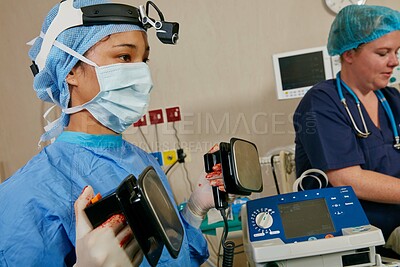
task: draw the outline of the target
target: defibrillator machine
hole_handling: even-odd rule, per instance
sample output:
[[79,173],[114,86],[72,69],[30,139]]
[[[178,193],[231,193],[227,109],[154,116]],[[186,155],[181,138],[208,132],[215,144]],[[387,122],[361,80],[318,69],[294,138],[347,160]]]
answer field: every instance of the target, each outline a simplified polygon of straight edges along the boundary
[[375,246],[384,244],[384,239],[381,230],[369,224],[368,220],[354,192],[350,186],[334,187],[283,194],[249,201],[243,207],[241,213],[243,230],[244,248],[251,266],[320,267],[325,266],[329,267],[360,266],[381,266],[379,256],[375,252]]

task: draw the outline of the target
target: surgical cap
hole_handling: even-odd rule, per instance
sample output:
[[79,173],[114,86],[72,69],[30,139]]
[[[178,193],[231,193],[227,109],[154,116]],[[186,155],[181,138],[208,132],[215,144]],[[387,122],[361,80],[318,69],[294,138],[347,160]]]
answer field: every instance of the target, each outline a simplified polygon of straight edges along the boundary
[[[39,99],[45,101],[54,103],[62,108],[67,108],[70,100],[70,94],[68,85],[66,81],[66,77],[79,60],[58,48],[53,46],[49,53],[44,67],[34,78],[33,86]],[[145,31],[142,27],[131,24],[108,24],[106,25],[84,26],[79,26],[67,29],[60,34],[56,40],[82,55],[87,51],[95,44],[106,36],[116,33],[137,30]],[[41,137],[41,141],[48,140],[62,132],[63,128],[68,125],[69,119],[69,115],[62,113],[59,121]],[[51,23],[57,15],[60,4],[56,4],[50,11],[45,19],[41,29],[42,35],[46,33]],[[99,4],[109,3],[111,1],[103,0],[75,0],[73,4],[75,8]],[[29,51],[29,56],[34,61],[40,51],[43,39],[38,37]],[[51,90],[52,98],[47,91],[47,90]]]
[[360,45],[377,39],[391,32],[400,30],[400,12],[383,6],[359,5],[351,5],[342,9],[338,14],[332,24],[329,35],[327,48],[328,52],[331,56],[340,55],[346,51],[356,48]]

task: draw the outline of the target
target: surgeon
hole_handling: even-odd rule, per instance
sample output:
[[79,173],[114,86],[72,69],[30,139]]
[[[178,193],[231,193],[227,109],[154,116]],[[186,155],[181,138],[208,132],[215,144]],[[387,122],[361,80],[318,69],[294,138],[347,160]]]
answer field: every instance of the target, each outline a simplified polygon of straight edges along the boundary
[[[132,230],[128,227],[123,216],[116,215],[94,230],[89,223],[83,210],[96,193],[105,194],[118,186],[127,175],[132,174],[137,178],[147,166],[154,166],[172,200],[172,192],[165,175],[155,159],[139,148],[123,140],[121,133],[129,126],[143,116],[148,106],[150,92],[153,86],[149,68],[147,64],[150,50],[143,18],[138,19],[138,8],[122,6],[110,9],[105,0],[65,0],[53,7],[45,18],[40,34],[28,53],[34,64],[31,68],[35,74],[33,87],[41,100],[54,103],[62,110],[61,117],[47,126],[40,141],[55,140],[0,186],[0,266],[114,266],[138,265],[149,266],[139,249]],[[180,217],[185,233],[181,250],[177,259],[173,259],[165,248],[157,266],[200,266],[209,256],[206,241],[198,228],[207,211],[214,205],[210,186],[207,181],[197,185]],[[81,25],[84,16],[91,18],[87,24]]]
[[[398,52],[400,45],[400,13],[387,7],[363,5],[351,5],[341,10],[331,25],[327,46],[330,56],[340,55],[341,69],[336,78],[318,83],[308,91],[297,107],[294,117],[296,152],[296,170],[298,175],[309,168],[317,168],[326,172],[331,186],[352,186],[362,205],[371,224],[381,228],[386,240],[395,228],[400,225],[400,151],[399,136],[400,110],[400,94],[396,89],[388,86],[393,71],[399,63]],[[307,188],[314,188],[310,183]]]

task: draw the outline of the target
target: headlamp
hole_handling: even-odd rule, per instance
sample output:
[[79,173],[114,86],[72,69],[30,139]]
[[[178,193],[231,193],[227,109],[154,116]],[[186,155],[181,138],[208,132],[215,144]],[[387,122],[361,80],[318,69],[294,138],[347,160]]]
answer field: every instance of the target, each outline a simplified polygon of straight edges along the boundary
[[[146,8],[142,5],[138,8],[123,4],[110,3],[87,6],[78,9],[73,7],[74,0],[63,0],[60,4],[58,12],[56,16],[50,25],[46,33],[44,34],[41,48],[35,60],[31,66],[31,69],[34,75],[44,68],[48,55],[57,37],[65,30],[73,27],[82,26],[87,26],[113,24],[132,24],[137,25],[146,29],[153,27],[156,29],[156,34],[159,40],[165,44],[176,44],[178,39],[179,25],[177,22],[166,22],[162,13],[152,1],[146,2]],[[152,5],[157,12],[159,17],[158,21],[149,16],[149,5]]]
[[[178,40],[179,24],[175,22],[168,22],[164,21],[164,18],[162,13],[158,8],[151,0],[146,3],[146,9],[142,6],[140,6],[140,12],[141,20],[145,28],[153,26],[156,30],[156,34],[158,38],[162,43],[167,44],[175,44]],[[153,20],[152,18],[148,17],[149,5],[152,5],[157,12],[159,17],[158,21]]]

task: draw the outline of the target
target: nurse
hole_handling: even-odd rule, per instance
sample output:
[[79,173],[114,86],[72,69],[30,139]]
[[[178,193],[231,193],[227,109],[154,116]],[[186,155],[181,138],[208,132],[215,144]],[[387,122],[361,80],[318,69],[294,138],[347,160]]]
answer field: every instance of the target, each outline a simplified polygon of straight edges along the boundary
[[399,63],[397,54],[400,47],[400,13],[387,7],[362,5],[352,5],[343,9],[336,17],[330,28],[327,48],[331,56],[340,55],[341,69],[336,78],[319,83],[309,90],[297,108],[294,117],[297,175],[310,168],[317,168],[326,172],[331,186],[352,186],[361,202],[371,224],[381,228],[386,239],[400,223],[400,148],[398,136],[400,119],[400,94],[396,89],[387,86],[393,70]]
[[[33,87],[41,100],[55,103],[62,111],[61,118],[48,126],[40,141],[55,139],[53,143],[46,147],[0,186],[0,266],[74,266],[78,254],[77,266],[83,266],[95,262],[100,266],[105,263],[98,259],[91,259],[84,249],[105,245],[105,252],[94,254],[101,257],[109,253],[122,260],[112,264],[134,261],[135,265],[150,266],[140,254],[132,234],[121,222],[122,218],[111,218],[104,226],[111,235],[109,239],[92,231],[84,221],[83,209],[95,192],[105,194],[118,186],[127,175],[132,174],[137,177],[148,166],[154,166],[172,200],[172,193],[166,177],[156,160],[138,147],[123,140],[121,133],[134,122],[140,119],[147,110],[152,83],[148,62],[150,49],[145,28],[134,7],[117,5],[110,8],[106,0],[65,0],[51,9],[44,21],[41,32],[28,53],[34,62],[32,69],[35,75]],[[177,259],[173,259],[165,248],[159,262],[158,266],[200,266],[209,256],[206,241],[198,228],[204,215],[213,205],[211,186],[206,182],[197,185],[180,217],[185,231],[182,247]],[[76,228],[74,204],[82,192],[83,197],[75,205],[79,224]],[[87,243],[89,236],[98,236],[100,242]],[[121,245],[126,249],[124,253],[110,253]],[[82,25],[82,18],[87,18],[86,24]]]

